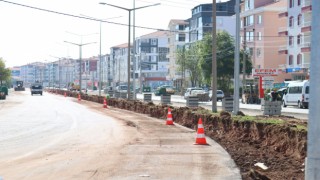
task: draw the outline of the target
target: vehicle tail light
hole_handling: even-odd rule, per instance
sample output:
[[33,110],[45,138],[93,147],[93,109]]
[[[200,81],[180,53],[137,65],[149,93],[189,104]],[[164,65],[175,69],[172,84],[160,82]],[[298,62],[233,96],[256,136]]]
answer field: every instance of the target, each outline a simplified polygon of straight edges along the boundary
[[302,102],[304,102],[304,95],[302,95]]

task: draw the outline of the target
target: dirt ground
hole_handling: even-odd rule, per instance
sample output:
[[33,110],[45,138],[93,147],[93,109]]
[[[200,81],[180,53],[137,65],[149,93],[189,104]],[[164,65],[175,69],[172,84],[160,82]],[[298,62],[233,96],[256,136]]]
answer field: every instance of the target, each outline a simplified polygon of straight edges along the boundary
[[[304,163],[306,155],[307,133],[305,130],[297,130],[297,127],[306,126],[306,121],[287,116],[254,116],[255,121],[234,121],[230,114],[226,112],[221,112],[218,115],[206,114],[205,109],[191,109],[187,107],[171,107],[174,121],[179,124],[195,130],[197,127],[198,118],[202,117],[204,121],[204,126],[206,135],[218,142],[231,156],[239,168],[243,179],[273,179],[277,180],[290,179],[304,179]],[[149,114],[154,117],[165,119],[168,106],[158,106],[151,103],[147,105],[140,102],[114,102],[116,106],[137,112]],[[264,121],[268,119],[283,120],[284,124],[267,123]],[[266,170],[254,165],[257,163],[263,163],[267,168]]]
[[[286,116],[276,116],[272,117],[264,116],[255,116],[255,122],[251,121],[234,121],[230,114],[226,112],[221,112],[217,115],[200,114],[206,110],[192,109],[185,107],[171,107],[173,116],[174,122],[194,130],[197,128],[197,124],[199,117],[203,118],[205,134],[220,144],[231,156],[241,171],[242,179],[247,180],[269,180],[267,179],[281,180],[285,179],[296,180],[304,179],[304,173],[307,144],[307,134],[306,130],[297,130],[298,127],[307,125],[307,121]],[[162,119],[166,118],[168,106],[158,106],[151,103],[134,102],[134,101],[129,102],[122,100],[110,100],[108,102],[111,106],[150,115],[150,116]],[[265,119],[270,119],[285,120],[283,124],[266,123]],[[266,166],[265,170],[255,164],[262,163]]]
[[[262,139],[251,136],[256,133],[254,128],[248,128],[248,134],[241,134],[231,131],[222,136],[215,134],[216,135],[211,134],[210,137],[217,141],[220,145],[224,147],[234,160],[237,165],[240,169],[241,173],[243,179],[260,179],[264,180],[269,179],[281,180],[286,179],[297,180],[304,179],[304,166],[306,146],[305,137],[303,137],[302,143],[296,135],[298,134],[290,134],[289,129],[285,129],[278,126],[273,126],[262,130],[270,134],[274,134],[276,136],[270,136]],[[298,125],[306,125],[305,121],[288,117],[277,117],[288,122],[288,128],[291,126],[294,127]],[[263,163],[268,169],[266,170],[254,165],[257,163]],[[268,117],[257,116],[258,119],[264,120]],[[278,146],[282,144],[282,147]]]

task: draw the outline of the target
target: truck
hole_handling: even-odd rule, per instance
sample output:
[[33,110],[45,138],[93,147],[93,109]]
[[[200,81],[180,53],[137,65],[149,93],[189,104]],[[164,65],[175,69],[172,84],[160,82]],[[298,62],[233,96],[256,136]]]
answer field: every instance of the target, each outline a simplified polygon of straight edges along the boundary
[[6,95],[8,95],[8,88],[4,86],[2,88],[0,85],[0,100],[5,100],[6,99]]
[[36,94],[40,94],[42,97],[43,91],[43,87],[42,83],[36,82],[37,83],[32,83],[30,87],[31,93],[31,95]]
[[23,81],[16,81],[16,86],[14,88],[15,91],[25,91],[25,88],[23,84]]

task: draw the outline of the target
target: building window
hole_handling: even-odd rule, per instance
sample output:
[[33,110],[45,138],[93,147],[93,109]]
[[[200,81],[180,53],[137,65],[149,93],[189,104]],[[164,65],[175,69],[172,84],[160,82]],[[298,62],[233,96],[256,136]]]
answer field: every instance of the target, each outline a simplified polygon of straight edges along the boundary
[[250,42],[254,40],[253,37],[254,39],[254,32],[250,31],[248,32],[246,32],[246,41]]
[[298,6],[302,5],[301,4],[301,0],[298,0]]
[[292,8],[294,7],[294,0],[289,0],[289,7]]
[[262,24],[262,15],[258,15],[257,25],[258,24]]
[[301,65],[302,61],[302,56],[303,55],[299,54],[297,56],[297,65]]
[[300,33],[297,37],[297,44],[300,45],[301,43],[301,35]]
[[257,57],[261,57],[261,48],[257,48],[257,52],[256,53]]
[[297,23],[299,27],[301,25],[302,15],[300,13],[298,16]]
[[197,20],[197,27],[202,27],[203,26],[202,21],[202,17],[198,17]]
[[249,48],[249,55],[253,56],[253,52],[254,54],[253,48]]
[[289,19],[289,27],[293,27],[294,23],[294,17],[292,15]]
[[155,47],[151,47],[151,53],[157,53],[157,48]]
[[293,46],[294,42],[294,37],[293,36],[289,36],[289,46]]
[[254,23],[254,16],[252,15],[245,17],[245,25],[248,26],[255,24]]
[[257,40],[260,40],[258,41],[262,40],[262,32],[257,32]]
[[151,39],[151,45],[157,45],[157,39]]
[[289,58],[289,65],[292,65],[293,63],[293,55],[290,55]]

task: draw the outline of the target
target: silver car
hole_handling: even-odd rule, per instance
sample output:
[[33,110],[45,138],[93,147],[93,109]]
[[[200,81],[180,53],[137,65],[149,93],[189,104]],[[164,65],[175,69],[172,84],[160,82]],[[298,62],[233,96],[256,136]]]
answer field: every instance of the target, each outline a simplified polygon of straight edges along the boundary
[[[217,93],[216,97],[217,95],[217,101],[221,100],[221,102],[224,97],[224,92],[222,90],[218,90],[216,91]],[[211,101],[212,99],[212,90],[209,91],[209,97]]]

